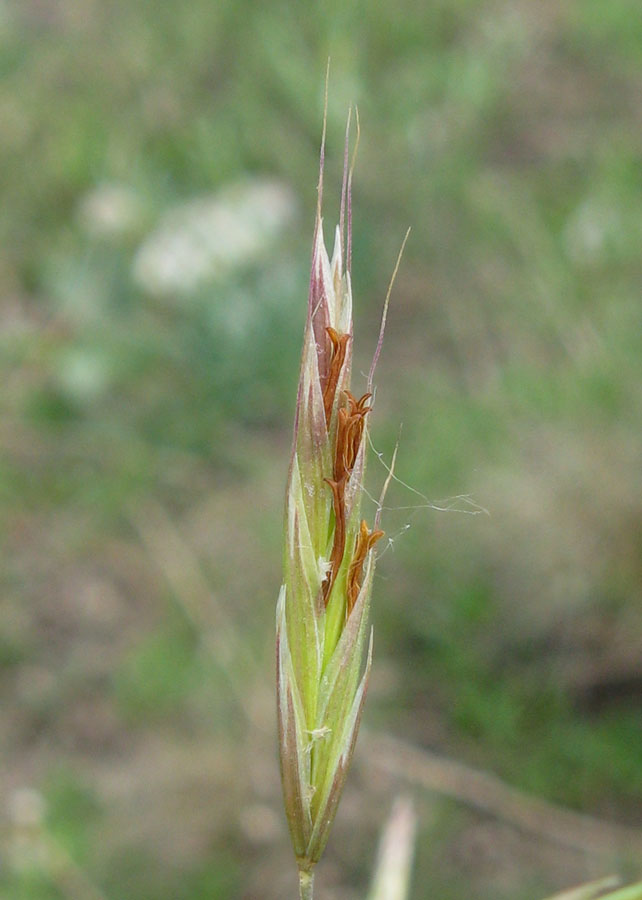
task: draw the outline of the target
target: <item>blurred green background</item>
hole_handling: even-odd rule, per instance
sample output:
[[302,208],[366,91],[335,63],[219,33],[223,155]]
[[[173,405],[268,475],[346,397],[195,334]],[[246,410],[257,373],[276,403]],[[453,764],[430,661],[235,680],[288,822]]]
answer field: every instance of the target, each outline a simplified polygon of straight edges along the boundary
[[375,660],[364,733],[318,880],[319,900],[365,897],[381,828],[398,790],[409,791],[418,806],[419,830],[412,898],[531,898],[610,871],[641,878],[640,861],[615,839],[590,852],[527,833],[440,790],[427,791],[376,768],[368,737],[385,733],[494,775],[530,795],[638,831],[642,828],[642,303],[642,19],[637,1],[459,0],[300,3],[241,0],[1,0],[0,5],[0,283],[2,610],[0,618],[1,896],[14,900],[193,900],[294,897],[295,875],[280,801],[272,694],[274,607],[280,581],[281,515],[307,289],[326,58],[331,56],[325,213],[328,239],[337,213],[346,108],[358,103],[362,130],[354,192],[355,391],[374,347],[383,297],[405,229],[413,228],[395,289],[380,367],[368,486],[377,495],[399,431],[398,483],[389,491],[385,546],[374,592]]

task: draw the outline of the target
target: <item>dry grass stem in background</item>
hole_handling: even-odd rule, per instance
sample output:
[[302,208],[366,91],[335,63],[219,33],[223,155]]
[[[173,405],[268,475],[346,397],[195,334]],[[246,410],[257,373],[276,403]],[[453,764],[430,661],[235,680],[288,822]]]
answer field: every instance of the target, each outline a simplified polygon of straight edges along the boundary
[[493,774],[478,770],[452,759],[444,757],[387,735],[368,733],[368,739],[364,746],[369,765],[391,773],[403,780],[431,791],[435,791],[491,815],[520,829],[571,849],[598,856],[607,856],[623,852],[636,857],[642,856],[642,831],[559,807],[507,785]]
[[[148,499],[143,507],[129,506],[129,519],[137,533],[145,550],[170,587],[175,601],[195,628],[202,648],[215,660],[237,701],[252,725],[264,732],[269,729],[264,712],[269,707],[268,690],[258,683],[254,686],[251,703],[243,682],[244,674],[253,670],[253,662],[232,621],[222,604],[218,602],[204,572],[200,561],[178,525],[159,501]],[[265,690],[264,703],[260,703],[256,693]]]

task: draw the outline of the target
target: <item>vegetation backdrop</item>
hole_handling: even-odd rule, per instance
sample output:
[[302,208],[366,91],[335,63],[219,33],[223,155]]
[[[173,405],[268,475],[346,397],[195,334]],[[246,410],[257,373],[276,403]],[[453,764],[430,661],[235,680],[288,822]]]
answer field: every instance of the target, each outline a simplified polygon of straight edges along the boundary
[[[527,900],[612,871],[640,878],[639,834],[642,827],[642,442],[642,260],[642,21],[636,1],[463,0],[297,3],[292,0],[146,0],[3,0],[0,4],[0,289],[2,393],[0,522],[4,535],[0,632],[3,845],[0,894],[10,900],[194,900],[293,897],[296,882],[280,799],[272,692],[274,610],[280,579],[282,505],[307,292],[326,58],[332,56],[326,176],[326,236],[336,217],[348,103],[359,104],[361,136],[354,190],[355,391],[374,347],[383,296],[405,230],[413,228],[395,290],[378,380],[367,488],[377,495],[399,433],[398,478],[390,492],[374,598],[375,663],[356,761],[317,882],[319,898],[358,898],[366,894],[380,830],[399,791],[412,796],[420,821],[411,898]],[[421,778],[401,771],[383,734],[421,751]],[[573,827],[559,840],[559,806],[592,817],[593,842]],[[493,774],[486,806],[468,788],[476,770]],[[533,800],[546,801],[536,828],[517,821]],[[455,786],[442,777],[448,759],[462,764]],[[501,803],[506,786],[520,790],[512,815]]]

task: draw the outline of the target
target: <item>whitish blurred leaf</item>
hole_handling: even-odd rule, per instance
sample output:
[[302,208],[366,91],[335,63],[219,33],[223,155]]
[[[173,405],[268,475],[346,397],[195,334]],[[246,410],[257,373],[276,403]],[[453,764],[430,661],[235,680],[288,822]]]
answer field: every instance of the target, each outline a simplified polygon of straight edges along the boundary
[[368,900],[406,900],[408,895],[417,824],[414,806],[410,798],[400,797],[396,800],[381,836],[377,862],[372,885]]

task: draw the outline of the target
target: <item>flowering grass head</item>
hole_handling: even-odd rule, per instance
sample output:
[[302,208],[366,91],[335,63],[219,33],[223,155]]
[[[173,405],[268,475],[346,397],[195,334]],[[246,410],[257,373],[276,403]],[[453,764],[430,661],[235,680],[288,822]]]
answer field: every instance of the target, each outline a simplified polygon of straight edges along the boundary
[[375,561],[373,548],[383,534],[376,522],[370,526],[360,513],[369,417],[372,406],[371,380],[361,397],[351,391],[353,336],[351,276],[351,175],[346,144],[340,219],[331,258],[324,244],[321,215],[323,148],[308,305],[285,511],[284,579],[277,607],[277,693],[281,769],[286,812],[299,870],[308,876],[324,850],[351,759],[367,686],[372,650],[372,634],[368,635],[368,614]]

